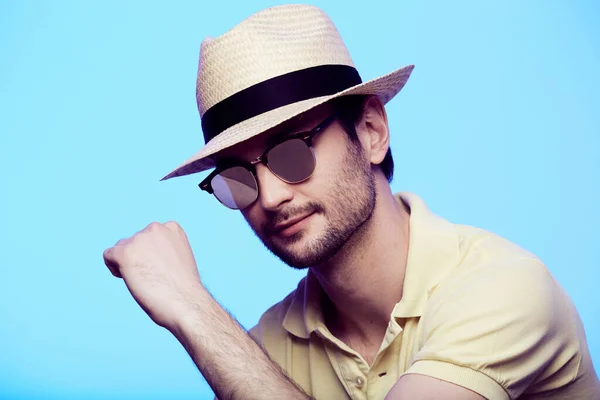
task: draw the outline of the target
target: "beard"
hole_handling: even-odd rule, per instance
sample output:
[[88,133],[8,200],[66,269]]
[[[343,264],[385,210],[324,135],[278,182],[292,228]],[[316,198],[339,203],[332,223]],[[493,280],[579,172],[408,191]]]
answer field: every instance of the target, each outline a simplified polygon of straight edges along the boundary
[[[374,176],[369,163],[365,162],[364,154],[360,144],[347,140],[347,152],[344,158],[342,171],[335,179],[322,202],[311,202],[301,206],[291,206],[272,215],[268,222],[264,224],[259,232],[255,232],[269,251],[293,268],[302,269],[322,264],[337,254],[343,247],[372,217],[376,202],[376,194]],[[311,213],[320,213],[326,218],[326,225],[322,232],[309,239],[302,248],[293,250],[293,244],[300,242],[307,234],[303,230],[287,238],[280,238],[276,243],[267,233],[267,226],[271,226],[297,215],[307,215]]]

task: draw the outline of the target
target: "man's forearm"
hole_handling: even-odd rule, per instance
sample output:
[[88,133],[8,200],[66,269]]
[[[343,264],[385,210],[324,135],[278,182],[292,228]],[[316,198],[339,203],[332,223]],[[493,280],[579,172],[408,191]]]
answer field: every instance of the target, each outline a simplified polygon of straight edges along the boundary
[[310,399],[305,393],[287,377],[280,367],[271,360],[265,352],[231,316],[231,315],[218,304],[207,291],[199,295],[198,307],[179,324],[172,332],[185,348],[219,399]]

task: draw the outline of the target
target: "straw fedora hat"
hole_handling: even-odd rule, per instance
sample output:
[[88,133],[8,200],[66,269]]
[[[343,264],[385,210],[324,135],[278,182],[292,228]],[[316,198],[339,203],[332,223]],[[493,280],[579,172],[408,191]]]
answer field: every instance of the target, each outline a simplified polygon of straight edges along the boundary
[[177,168],[165,176],[162,180],[203,171],[215,166],[213,156],[217,152],[253,137],[334,98],[347,95],[377,95],[384,104],[394,97],[404,86],[415,66],[409,65],[383,76],[363,83],[359,74],[339,33],[330,18],[319,8],[308,5],[284,5],[266,9],[247,18],[220,37],[204,39],[201,45],[196,90],[205,146]]

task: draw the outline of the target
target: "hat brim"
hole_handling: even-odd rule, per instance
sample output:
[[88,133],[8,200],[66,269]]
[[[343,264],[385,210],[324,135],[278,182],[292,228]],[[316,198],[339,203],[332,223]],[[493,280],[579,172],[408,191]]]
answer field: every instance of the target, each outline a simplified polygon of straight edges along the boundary
[[178,167],[161,179],[161,181],[176,177],[197,173],[215,167],[214,160],[211,156],[225,149],[258,135],[335,98],[350,95],[377,95],[384,105],[401,91],[414,69],[414,65],[409,65],[385,75],[360,84],[331,95],[314,98],[283,106],[246,120],[230,127],[212,139],[200,150]]

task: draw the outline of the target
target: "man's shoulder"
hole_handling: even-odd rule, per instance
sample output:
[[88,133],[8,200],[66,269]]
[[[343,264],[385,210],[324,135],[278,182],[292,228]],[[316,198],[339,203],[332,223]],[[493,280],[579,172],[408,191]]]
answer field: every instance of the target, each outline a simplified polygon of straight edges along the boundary
[[[528,302],[534,294],[550,299],[564,296],[562,289],[542,260],[534,254],[515,243],[492,232],[480,228],[464,225],[455,225],[459,240],[459,255],[456,266],[450,274],[440,281],[438,295],[444,292],[448,294],[458,291],[464,295],[465,301],[470,301],[482,303],[491,302],[499,302],[506,305]],[[536,307],[541,307],[538,301],[531,304],[537,303]],[[549,306],[552,302],[544,304]]]
[[[429,300],[422,314],[420,341],[422,348],[414,361],[432,360],[464,366],[483,373],[495,380],[514,398],[528,391],[545,391],[562,388],[578,379],[595,379],[583,331],[577,311],[568,295],[546,266],[538,257],[514,243],[486,230],[467,226],[456,225],[459,241],[459,256],[456,266],[428,293]],[[489,352],[491,348],[503,350]]]
[[[458,261],[451,275],[447,281],[453,281],[458,284],[469,277],[478,277],[478,284],[497,286],[503,284],[511,287],[524,286],[536,287],[540,289],[552,287],[557,290],[560,286],[543,260],[533,253],[516,243],[490,231],[475,227],[463,225],[455,225],[459,241]],[[520,281],[522,285],[515,285],[516,281]]]
[[507,239],[495,233],[481,228],[465,225],[459,225],[455,225],[459,240],[459,246],[462,263],[468,266],[479,266],[497,262],[505,262],[507,261],[539,264],[543,264],[539,257],[514,242]]

